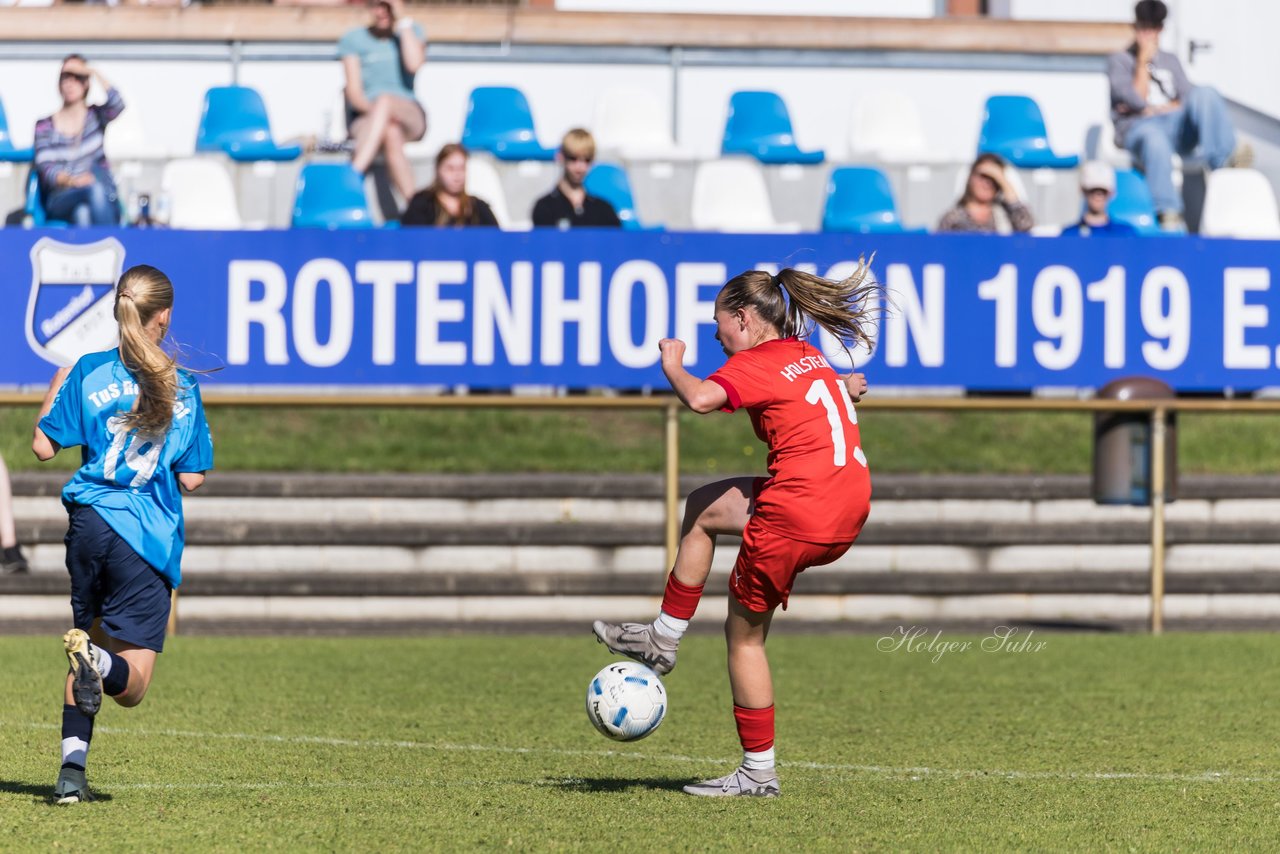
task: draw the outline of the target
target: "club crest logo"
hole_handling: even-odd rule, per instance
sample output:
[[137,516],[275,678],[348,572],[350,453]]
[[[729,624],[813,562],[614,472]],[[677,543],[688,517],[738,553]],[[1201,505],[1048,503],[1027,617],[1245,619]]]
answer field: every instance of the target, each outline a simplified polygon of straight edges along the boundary
[[118,328],[113,315],[115,284],[121,274],[125,251],[119,240],[109,238],[90,244],[67,244],[45,237],[36,242],[30,252],[33,274],[26,315],[25,331],[32,350],[44,359],[58,366],[71,365],[84,354],[109,349],[118,343]]

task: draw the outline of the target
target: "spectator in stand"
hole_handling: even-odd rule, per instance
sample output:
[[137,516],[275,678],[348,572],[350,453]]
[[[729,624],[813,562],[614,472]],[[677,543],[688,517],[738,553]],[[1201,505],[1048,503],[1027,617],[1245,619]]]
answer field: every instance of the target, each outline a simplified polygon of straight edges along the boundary
[[947,211],[939,221],[937,232],[999,233],[1028,232],[1035,223],[1029,208],[1020,199],[1008,177],[1006,163],[1000,156],[993,153],[983,153],[974,161],[967,179],[964,193],[953,208]]
[[436,158],[434,180],[428,187],[413,196],[401,220],[403,226],[499,226],[487,202],[468,194],[465,187],[468,150],[459,143],[449,143],[442,147]]
[[15,521],[9,473],[2,457],[0,457],[0,571],[4,574],[25,574],[29,572],[29,567],[17,541]]
[[611,204],[604,199],[590,195],[585,191],[584,182],[595,158],[596,147],[594,139],[588,131],[578,128],[569,131],[563,139],[557,158],[563,169],[562,176],[550,193],[538,199],[531,213],[534,227],[557,227],[563,229],[574,227],[621,227],[621,222]]
[[338,52],[345,74],[344,94],[348,113],[348,129],[355,142],[352,165],[361,174],[367,172],[379,152],[383,153],[392,182],[406,201],[413,196],[416,188],[411,165],[404,150],[405,143],[422,139],[426,132],[427,122],[425,111],[414,95],[414,77],[425,61],[426,37],[421,27],[412,19],[404,16],[402,0],[372,0],[368,4],[370,17],[368,26],[347,31],[338,42]]
[[1142,0],[1135,5],[1135,41],[1126,49],[1108,56],[1111,107],[1116,143],[1131,152],[1149,184],[1162,229],[1183,230],[1183,201],[1173,182],[1173,154],[1190,154],[1198,149],[1211,168],[1230,166],[1246,167],[1252,164],[1252,150],[1247,144],[1237,148],[1236,136],[1221,95],[1210,87],[1192,86],[1175,54],[1159,50],[1159,40],[1168,11],[1163,0]]
[[[105,127],[124,110],[124,103],[118,91],[79,54],[70,54],[63,61],[57,85],[64,104],[57,112],[36,122],[34,134],[34,165],[37,169],[47,217],[80,226],[119,224],[121,214],[116,186],[108,165],[103,146]],[[106,92],[106,104],[90,106],[87,102],[91,79],[96,79]]]
[[1114,169],[1107,163],[1100,161],[1088,161],[1082,165],[1080,172],[1080,186],[1084,196],[1085,210],[1080,221],[1063,228],[1062,234],[1077,234],[1081,236],[1134,236],[1138,233],[1130,223],[1111,219],[1107,206],[1115,194],[1116,182]]

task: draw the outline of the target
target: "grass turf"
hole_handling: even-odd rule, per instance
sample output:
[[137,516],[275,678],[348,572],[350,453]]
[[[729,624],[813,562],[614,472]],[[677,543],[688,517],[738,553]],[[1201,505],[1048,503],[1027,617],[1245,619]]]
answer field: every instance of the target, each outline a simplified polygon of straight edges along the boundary
[[668,719],[649,740],[617,746],[594,733],[582,708],[587,680],[610,657],[588,637],[445,637],[386,640],[176,638],[162,658],[150,697],[137,709],[103,708],[90,754],[88,774],[102,801],[58,808],[45,801],[57,772],[59,653],[57,638],[0,638],[6,677],[0,708],[0,843],[5,850],[572,850],[1191,850],[1272,847],[1280,824],[1274,709],[1280,701],[1280,647],[1270,635],[1195,634],[1166,636],[1034,635],[1046,647],[1034,652],[953,651],[935,662],[931,652],[880,651],[873,635],[791,635],[781,625],[770,647],[777,687],[782,797],[774,801],[693,799],[678,792],[686,781],[727,773],[738,760],[719,639],[693,635],[682,646],[680,666],[666,680],[672,703]]
[[[531,410],[414,411],[379,409],[344,410],[213,407],[209,413],[216,444],[217,465],[220,470],[381,472],[385,471],[472,472],[510,471],[661,472],[664,429],[661,414],[582,411],[568,413]],[[963,473],[1087,473],[1091,466],[1092,418],[1084,413],[922,413],[864,410],[860,414],[861,434],[874,472]],[[1181,416],[1178,437],[1181,470],[1225,474],[1271,473],[1280,468],[1280,435],[1275,418],[1250,414]],[[765,451],[744,414],[700,416],[685,412],[681,418],[681,467],[685,473],[712,476],[764,471]],[[41,467],[29,450],[34,407],[0,407],[0,453],[15,471]],[[79,454],[63,453],[47,466],[69,470],[78,465]]]

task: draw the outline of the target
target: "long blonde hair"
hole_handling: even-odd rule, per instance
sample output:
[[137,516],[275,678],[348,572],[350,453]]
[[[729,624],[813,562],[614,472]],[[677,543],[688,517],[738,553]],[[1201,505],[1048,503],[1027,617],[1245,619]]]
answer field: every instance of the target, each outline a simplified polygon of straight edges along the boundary
[[114,314],[119,326],[121,360],[137,382],[139,390],[135,408],[123,416],[127,426],[149,435],[164,434],[170,426],[178,391],[177,361],[154,340],[145,328],[159,312],[172,308],[174,298],[173,285],[164,273],[150,265],[136,265],[123,273],[116,287]]
[[879,292],[879,286],[870,279],[868,263],[860,259],[857,269],[847,279],[835,281],[792,268],[783,269],[776,276],[761,270],[747,271],[731,279],[721,290],[717,298],[717,305],[731,312],[750,306],[783,337],[806,337],[813,332],[813,323],[824,329],[848,348],[850,344],[872,346],[869,328],[874,308],[867,300]]

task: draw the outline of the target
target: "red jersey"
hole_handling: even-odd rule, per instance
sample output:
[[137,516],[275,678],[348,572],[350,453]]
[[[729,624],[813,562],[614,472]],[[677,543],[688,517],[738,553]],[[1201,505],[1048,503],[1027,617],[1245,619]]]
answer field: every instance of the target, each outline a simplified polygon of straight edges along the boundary
[[770,476],[757,496],[754,516],[765,528],[792,538],[815,543],[849,542],[856,538],[868,513],[871,487],[866,458],[861,448],[855,409],[843,382],[818,349],[797,338],[768,341],[732,355],[724,366],[708,377],[725,389],[729,400],[723,411],[730,412],[745,406],[758,437],[767,444]]

